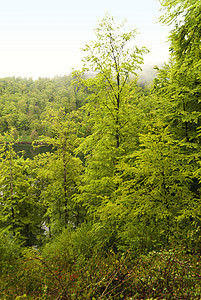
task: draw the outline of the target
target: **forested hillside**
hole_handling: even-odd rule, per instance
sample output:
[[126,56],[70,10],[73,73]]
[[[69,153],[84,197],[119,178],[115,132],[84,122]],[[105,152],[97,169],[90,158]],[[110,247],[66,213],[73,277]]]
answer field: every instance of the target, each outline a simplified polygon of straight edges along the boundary
[[[201,5],[199,0],[165,1],[160,3],[165,11],[160,21],[172,25],[170,56],[169,62],[160,68],[156,67],[157,77],[147,86],[139,84],[138,74],[143,64],[143,57],[149,50],[135,45],[136,29],[127,33],[125,22],[117,24],[111,15],[106,14],[95,29],[96,39],[85,46],[82,70],[63,77],[31,79],[13,78],[0,79],[0,223],[0,268],[1,299],[201,299],[200,270],[201,238],[201,155]],[[49,150],[28,158],[21,152],[16,152],[14,146],[17,142],[32,142],[34,147],[50,146]]]
[[58,111],[62,107],[66,114],[71,112],[73,110],[79,109],[84,103],[86,99],[86,95],[71,85],[72,79],[70,75],[69,76],[57,77],[52,79],[46,78],[40,78],[37,80],[22,78],[6,78],[0,79],[0,133],[4,134],[13,130],[16,138],[18,138],[23,141],[31,141],[44,134],[46,134],[45,127],[43,122],[50,110]]

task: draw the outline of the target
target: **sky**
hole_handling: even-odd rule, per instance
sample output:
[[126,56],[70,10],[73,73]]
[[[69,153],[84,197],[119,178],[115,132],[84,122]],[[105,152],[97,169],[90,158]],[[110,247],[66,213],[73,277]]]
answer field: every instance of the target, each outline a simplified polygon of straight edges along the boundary
[[18,76],[36,79],[39,77],[49,77],[69,75],[73,68],[78,69],[82,69],[82,58],[85,54],[81,49],[87,43],[95,39],[94,29],[97,25],[97,22],[104,17],[106,12],[109,12],[117,22],[121,22],[126,17],[128,31],[137,28],[139,33],[136,39],[136,45],[141,46],[146,46],[151,52],[144,57],[145,66],[160,64],[168,60],[168,51],[169,45],[167,41],[168,34],[170,29],[157,21],[161,14],[160,10],[160,5],[158,0],[53,0],[0,0],[1,5],[0,12],[0,78],[13,76],[18,77]]

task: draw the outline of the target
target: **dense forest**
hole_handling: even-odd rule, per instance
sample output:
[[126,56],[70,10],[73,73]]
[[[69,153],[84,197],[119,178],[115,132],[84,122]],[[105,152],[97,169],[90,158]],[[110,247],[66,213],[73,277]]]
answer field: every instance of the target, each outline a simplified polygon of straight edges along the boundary
[[[201,243],[201,38],[201,4],[199,0],[164,1],[160,2],[164,12],[160,21],[172,27],[169,38],[171,43],[169,61],[160,68],[155,66],[157,74],[153,81],[146,84],[140,83],[138,75],[143,63],[143,56],[149,51],[144,47],[135,46],[136,29],[127,33],[124,22],[118,25],[110,14],[106,14],[95,29],[96,39],[84,47],[83,70],[62,77],[31,79],[14,77],[0,79],[0,299],[154,299],[201,299],[201,269],[200,265]],[[27,155],[23,149],[26,143],[32,148],[31,155]]]

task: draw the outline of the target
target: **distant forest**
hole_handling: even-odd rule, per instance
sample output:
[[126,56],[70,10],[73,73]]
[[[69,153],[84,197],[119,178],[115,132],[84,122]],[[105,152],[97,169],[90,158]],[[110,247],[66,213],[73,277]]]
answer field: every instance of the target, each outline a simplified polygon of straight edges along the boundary
[[69,76],[57,77],[52,79],[46,78],[40,78],[36,80],[23,78],[17,78],[13,77],[0,79],[0,133],[2,134],[10,132],[12,130],[16,139],[18,138],[22,141],[32,141],[42,135],[46,135],[46,130],[43,122],[47,116],[48,112],[51,110],[57,111],[62,107],[66,113],[70,113],[73,110],[79,109],[86,102],[86,95],[85,95],[77,89],[71,85],[72,79],[70,75]]
[[[114,18],[109,14],[99,21],[95,31],[96,39],[84,47],[83,69],[63,77],[31,79],[13,78],[0,79],[0,279],[2,299],[157,299],[201,299],[200,273],[201,235],[201,29],[201,5],[199,0],[164,1],[160,2],[165,11],[160,21],[175,26],[170,35],[170,61],[161,67],[155,67],[153,81],[145,83],[139,80],[138,75],[143,63],[143,56],[149,51],[144,47],[138,48],[134,42],[136,31],[125,32],[125,24],[116,24]],[[28,157],[21,151],[16,151],[16,144],[31,143],[38,152]]]

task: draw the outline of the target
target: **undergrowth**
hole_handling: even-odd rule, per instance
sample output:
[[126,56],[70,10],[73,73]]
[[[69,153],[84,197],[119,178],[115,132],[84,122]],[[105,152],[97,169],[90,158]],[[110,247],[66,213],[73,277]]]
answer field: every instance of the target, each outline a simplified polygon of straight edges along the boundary
[[1,274],[0,283],[0,299],[4,300],[35,299],[52,299],[56,300],[63,299],[89,299],[93,300],[108,299],[127,299],[131,300],[138,299],[186,299],[190,300],[201,299],[201,277],[200,258],[196,255],[187,254],[181,251],[176,250],[172,250],[157,252],[154,251],[145,256],[139,258],[133,259],[129,252],[125,254],[116,254],[110,251],[108,255],[100,253],[97,250],[94,255],[82,262],[77,263],[73,254],[66,249],[62,251],[52,251],[52,255],[46,255],[34,249],[26,249],[23,253],[22,257],[15,261],[10,270]]

